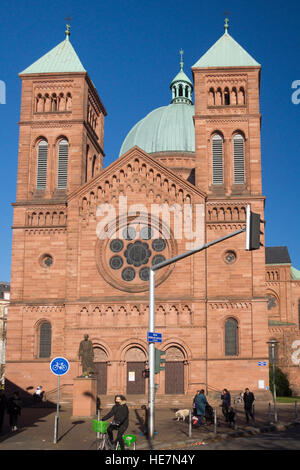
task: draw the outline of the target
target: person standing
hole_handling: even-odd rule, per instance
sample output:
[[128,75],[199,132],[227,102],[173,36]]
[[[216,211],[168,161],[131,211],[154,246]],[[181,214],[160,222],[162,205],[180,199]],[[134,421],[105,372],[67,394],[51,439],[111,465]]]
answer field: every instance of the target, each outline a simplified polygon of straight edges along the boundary
[[192,404],[193,410],[193,414],[196,415],[196,399],[197,395],[201,394],[200,393],[200,390],[197,390],[196,394],[193,399],[193,406]]
[[247,424],[249,424],[249,414],[252,420],[252,424],[254,424],[254,419],[253,406],[255,399],[254,394],[248,389],[250,388],[246,388],[243,396],[245,413],[246,419]]
[[[124,450],[124,446],[123,435],[127,428],[129,423],[129,411],[126,402],[126,398],[122,395],[115,395],[115,404],[112,408],[102,419],[104,421],[113,416],[114,418],[113,422],[109,426],[107,430],[108,436],[112,444],[119,442],[120,448],[122,450]],[[113,439],[113,431],[117,429],[117,436],[115,442]]]
[[8,399],[7,406],[7,410],[9,417],[9,421],[11,428],[12,431],[15,431],[19,428],[17,427],[18,421],[18,416],[21,415],[21,409],[22,403],[18,391],[17,391]]
[[229,391],[225,388],[224,388],[221,395],[222,405],[222,412],[225,418],[226,422],[228,422],[228,416],[229,410],[231,406],[231,396]]
[[2,431],[3,425],[5,412],[7,405],[7,399],[5,393],[3,389],[0,389],[0,434]]
[[203,389],[196,395],[195,400],[196,410],[196,414],[198,417],[198,419],[197,424],[202,425],[202,420],[205,413],[205,407],[208,403],[204,393],[204,390]]

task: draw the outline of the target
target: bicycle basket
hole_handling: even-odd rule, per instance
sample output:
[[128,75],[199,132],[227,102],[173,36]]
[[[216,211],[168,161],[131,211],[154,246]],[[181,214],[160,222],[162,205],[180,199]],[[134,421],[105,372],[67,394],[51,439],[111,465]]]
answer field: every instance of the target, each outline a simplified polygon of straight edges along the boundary
[[131,446],[136,440],[136,436],[134,435],[127,434],[123,436],[123,438],[124,442],[127,447],[131,447]]
[[103,434],[106,433],[109,423],[106,421],[99,421],[94,419],[92,422],[93,426],[93,430],[94,432],[98,432]]

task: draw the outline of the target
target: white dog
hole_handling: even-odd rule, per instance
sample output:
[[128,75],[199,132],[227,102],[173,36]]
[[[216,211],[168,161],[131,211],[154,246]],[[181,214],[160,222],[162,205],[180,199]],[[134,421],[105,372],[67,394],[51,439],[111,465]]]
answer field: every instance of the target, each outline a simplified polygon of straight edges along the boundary
[[175,416],[176,416],[178,422],[181,418],[184,421],[187,416],[189,416],[189,410],[187,409],[182,409],[184,410],[179,410],[175,412]]

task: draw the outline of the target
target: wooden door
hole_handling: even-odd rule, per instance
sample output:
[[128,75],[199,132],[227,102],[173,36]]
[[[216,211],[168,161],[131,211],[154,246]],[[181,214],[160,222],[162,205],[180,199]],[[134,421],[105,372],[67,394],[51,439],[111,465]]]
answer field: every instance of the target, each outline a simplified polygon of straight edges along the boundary
[[166,362],[165,367],[165,394],[184,394],[184,363],[179,361],[174,362]]
[[142,372],[145,368],[145,362],[127,362],[127,394],[145,394],[145,380],[143,376],[142,377]]
[[105,395],[107,392],[107,363],[105,362],[95,362],[95,366],[97,374],[97,395]]

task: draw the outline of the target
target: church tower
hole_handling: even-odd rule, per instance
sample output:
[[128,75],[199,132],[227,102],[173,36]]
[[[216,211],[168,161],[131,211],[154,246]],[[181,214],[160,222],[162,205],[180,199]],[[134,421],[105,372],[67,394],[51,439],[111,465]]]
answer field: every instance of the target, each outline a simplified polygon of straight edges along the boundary
[[195,85],[195,128],[196,150],[196,184],[208,194],[208,198],[221,196],[231,197],[244,195],[255,196],[261,195],[260,121],[261,117],[259,110],[260,65],[234,40],[228,32],[228,19],[225,19],[225,33],[192,67]]
[[[247,204],[264,219],[264,205],[265,199],[262,194],[261,170],[260,134],[261,118],[259,107],[260,65],[228,34],[228,19],[225,19],[225,31],[221,38],[193,65],[195,113],[194,117],[195,129],[195,185],[206,193],[206,241],[209,242],[245,227],[246,218],[245,213]],[[257,361],[259,357],[267,359],[267,318],[265,284],[265,247],[255,252],[245,252],[245,236],[242,234],[217,245],[208,250],[206,256],[207,329],[208,384],[216,381],[214,362],[222,357],[224,374],[235,374],[238,383],[238,367],[231,364],[230,359],[237,357],[246,361],[249,377],[256,381],[258,388],[264,389],[268,383],[267,371],[257,371]],[[212,345],[219,340],[219,347],[214,349]]]
[[17,194],[17,201],[58,200],[65,200],[67,194],[80,186],[100,172],[103,167],[103,159],[104,119],[106,112],[94,86],[78,57],[70,41],[70,28],[67,24],[66,38],[49,52],[20,73],[22,88],[20,128],[19,159]]
[[[68,249],[67,220],[69,215],[67,198],[70,194],[100,173],[103,167],[104,118],[107,113],[92,82],[77,55],[70,41],[70,28],[67,24],[65,39],[21,73],[22,87],[20,120],[17,189],[16,201],[14,204],[11,282],[12,291],[8,335],[7,358],[21,359],[36,355],[35,346],[28,344],[22,350],[21,343],[22,334],[34,311],[32,304],[50,304],[47,315],[41,315],[46,326],[58,321],[56,314],[60,312],[66,293],[66,264]],[[38,332],[42,325],[36,324]]]

